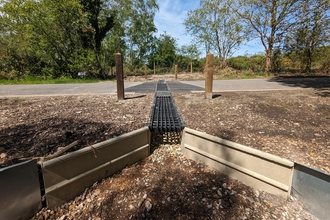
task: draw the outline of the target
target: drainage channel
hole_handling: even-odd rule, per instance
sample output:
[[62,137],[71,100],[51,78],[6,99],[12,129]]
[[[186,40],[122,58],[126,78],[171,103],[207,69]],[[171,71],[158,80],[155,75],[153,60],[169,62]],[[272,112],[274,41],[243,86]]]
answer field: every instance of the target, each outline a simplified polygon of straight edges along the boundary
[[179,133],[184,130],[185,125],[178,111],[171,93],[169,88],[167,84],[163,79],[157,82],[155,94],[153,104],[150,113],[149,121],[148,122],[148,126],[151,132],[156,133],[161,133],[161,134],[169,132],[174,132]]

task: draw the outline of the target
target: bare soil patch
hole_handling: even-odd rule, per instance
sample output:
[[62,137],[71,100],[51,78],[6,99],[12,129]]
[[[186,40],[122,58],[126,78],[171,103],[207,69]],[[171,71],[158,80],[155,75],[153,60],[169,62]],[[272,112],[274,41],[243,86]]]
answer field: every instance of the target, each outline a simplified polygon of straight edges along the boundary
[[[315,219],[293,198],[281,198],[257,191],[208,167],[184,158],[181,154],[177,139],[155,136],[152,141],[153,155],[94,185],[77,198],[54,210],[43,209],[32,219],[197,219]],[[328,159],[330,155],[330,99],[328,90],[321,91],[310,89],[305,90],[261,92],[229,92],[218,94],[211,100],[205,100],[203,94],[174,94],[174,98],[187,127],[201,131],[267,152],[310,166],[330,172],[330,163]],[[77,140],[78,144],[73,150],[89,146],[93,144],[146,126],[154,94],[136,94],[123,101],[117,101],[115,96],[98,95],[88,96],[29,97],[21,98],[0,98],[0,166],[5,166],[19,162],[23,158],[44,157]]]
[[143,94],[141,95],[127,96],[127,99],[123,101],[118,101],[116,96],[68,96],[46,97],[10,98],[0,99],[0,151],[1,153],[0,166],[13,164],[25,158],[40,157],[44,157],[52,154],[58,151],[58,149],[66,146],[78,140],[78,143],[71,151],[91,145],[137,129],[145,126],[148,118],[153,96]]

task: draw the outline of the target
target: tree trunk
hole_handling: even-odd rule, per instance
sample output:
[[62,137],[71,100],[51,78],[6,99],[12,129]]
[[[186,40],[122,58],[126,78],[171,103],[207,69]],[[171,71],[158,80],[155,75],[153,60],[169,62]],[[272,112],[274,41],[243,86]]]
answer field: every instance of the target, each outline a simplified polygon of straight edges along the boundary
[[265,71],[268,77],[271,68],[272,52],[275,40],[275,36],[277,25],[277,2],[276,0],[272,0],[271,25],[271,31],[268,43],[268,49],[266,49],[266,56]]
[[225,58],[222,58],[220,61],[220,69],[225,69],[227,67],[227,63]]
[[266,60],[265,67],[265,71],[267,74],[267,76],[270,70],[271,64],[271,55],[272,51],[270,47],[269,49],[266,50]]
[[310,48],[308,50],[307,48],[306,59],[306,65],[305,70],[306,74],[310,74],[311,72],[312,55],[312,52]]

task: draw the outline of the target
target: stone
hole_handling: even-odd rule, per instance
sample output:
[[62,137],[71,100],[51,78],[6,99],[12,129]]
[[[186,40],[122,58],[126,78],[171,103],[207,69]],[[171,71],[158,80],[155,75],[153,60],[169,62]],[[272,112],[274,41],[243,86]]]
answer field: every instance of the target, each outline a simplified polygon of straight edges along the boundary
[[93,196],[96,197],[99,195],[100,195],[101,192],[100,189],[95,189],[97,190],[94,190]]
[[256,197],[259,197],[260,196],[260,192],[257,190],[255,190],[254,193]]
[[222,197],[222,194],[220,190],[217,190],[217,194],[221,197]]
[[246,197],[246,199],[250,201],[252,203],[256,202],[250,197]]
[[64,220],[68,217],[66,215],[64,215],[62,216],[57,220]]
[[148,200],[146,200],[145,205],[147,211],[149,212],[151,210],[152,206],[151,202]]
[[131,204],[130,203],[129,208],[130,210],[134,210],[135,208],[135,206]]

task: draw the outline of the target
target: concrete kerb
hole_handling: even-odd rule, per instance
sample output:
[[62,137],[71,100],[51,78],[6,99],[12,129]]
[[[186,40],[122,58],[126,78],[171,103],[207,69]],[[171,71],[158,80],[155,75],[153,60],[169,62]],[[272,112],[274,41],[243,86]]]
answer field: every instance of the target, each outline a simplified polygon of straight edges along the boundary
[[293,173],[294,163],[288,160],[248,147],[226,140],[187,128],[185,128],[181,145],[182,150],[185,156],[196,161],[209,165],[223,173],[231,177],[239,180],[245,184],[250,186],[256,189],[271,193],[285,196],[290,195]]
[[88,187],[94,183],[104,178],[109,176],[125,167],[130,165],[146,157],[150,154],[150,130],[146,127],[103,142],[79,150],[50,160],[43,163],[42,168],[45,190],[45,195],[47,202],[47,206],[51,208],[58,206],[68,201],[83,192]]
[[257,189],[274,194],[285,196],[292,195],[300,201],[311,214],[320,219],[326,219],[330,214],[330,210],[327,205],[330,204],[330,175],[326,174],[321,171],[295,163],[289,160],[226,140],[187,128],[185,128],[182,136],[181,147],[185,156],[196,161],[209,165],[223,173],[231,177],[239,180],[245,184]]
[[[274,194],[286,196],[290,195],[293,188],[293,195],[299,199],[307,208],[309,207],[315,216],[322,212],[319,216],[321,218],[330,214],[330,210],[326,208],[318,201],[330,201],[328,190],[330,183],[330,176],[300,165],[299,166],[291,161],[258,150],[187,128],[185,128],[182,136],[181,147],[186,157],[211,166],[230,177],[240,180],[241,182],[254,188],[260,190]],[[42,163],[42,170],[46,194],[47,206],[53,208],[62,204],[72,199],[94,183],[146,157],[150,154],[150,130],[146,127],[94,145],[59,157]],[[311,186],[322,198],[314,197],[312,201],[309,194],[304,195],[302,192],[310,189]],[[318,188],[306,183],[318,181],[323,186]],[[299,196],[295,196],[295,190],[299,192]],[[27,210],[31,209],[33,204],[25,209]],[[15,201],[20,199],[18,196]],[[25,175],[25,178],[31,179]]]

